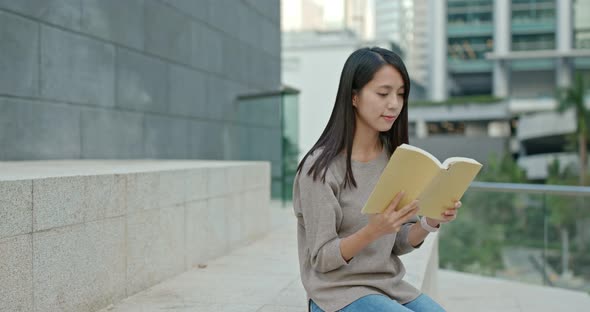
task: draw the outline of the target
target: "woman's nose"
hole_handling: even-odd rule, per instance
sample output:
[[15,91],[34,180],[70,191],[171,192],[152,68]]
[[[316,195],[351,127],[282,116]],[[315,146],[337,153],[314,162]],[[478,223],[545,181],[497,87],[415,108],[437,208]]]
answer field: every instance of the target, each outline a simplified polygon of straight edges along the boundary
[[403,105],[400,100],[396,97],[389,101],[388,102],[387,107],[390,109],[396,109]]

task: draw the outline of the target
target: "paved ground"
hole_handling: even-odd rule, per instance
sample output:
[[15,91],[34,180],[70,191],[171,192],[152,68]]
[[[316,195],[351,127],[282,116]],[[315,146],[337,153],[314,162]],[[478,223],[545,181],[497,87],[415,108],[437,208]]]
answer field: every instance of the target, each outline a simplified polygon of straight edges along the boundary
[[480,311],[490,312],[494,311],[513,312],[530,311],[541,312],[548,311],[590,311],[590,296],[585,293],[561,289],[514,282],[445,270],[439,270],[439,299],[449,311],[457,312]]
[[[266,238],[239,249],[226,256],[217,259],[208,264],[206,268],[195,268],[176,277],[126,299],[114,307],[110,307],[102,312],[152,312],[171,311],[175,312],[202,311],[239,312],[305,312],[305,294],[299,279],[294,221],[289,208],[283,209],[275,206],[273,218],[273,230]],[[521,311],[590,311],[590,298],[587,294],[552,288],[536,286],[448,271],[439,270],[439,301],[450,311],[502,311],[506,312]]]

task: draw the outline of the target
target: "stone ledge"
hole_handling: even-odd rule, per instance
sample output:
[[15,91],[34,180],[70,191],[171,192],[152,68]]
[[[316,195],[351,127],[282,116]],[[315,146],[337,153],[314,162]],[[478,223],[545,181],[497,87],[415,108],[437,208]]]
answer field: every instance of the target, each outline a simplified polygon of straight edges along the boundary
[[3,221],[0,227],[0,248],[1,252],[0,280],[18,281],[17,285],[0,290],[0,306],[9,310],[28,311],[52,310],[67,311],[96,311],[120,300],[251,242],[265,235],[270,230],[270,163],[254,162],[125,160],[121,161],[82,160],[78,161],[44,161],[0,162],[0,216]]
[[420,248],[400,257],[406,269],[406,275],[404,279],[423,292],[436,299],[438,295],[438,233],[430,233]]

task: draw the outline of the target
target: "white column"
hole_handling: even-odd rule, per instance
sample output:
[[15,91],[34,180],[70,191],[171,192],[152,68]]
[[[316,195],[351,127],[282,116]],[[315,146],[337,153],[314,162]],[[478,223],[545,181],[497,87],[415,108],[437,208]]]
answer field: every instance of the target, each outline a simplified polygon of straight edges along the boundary
[[[556,15],[557,19],[556,26],[556,47],[558,52],[565,53],[571,51],[573,38],[572,0],[556,0],[555,4],[556,6]],[[558,87],[567,87],[571,85],[572,77],[572,59],[561,57],[556,60],[556,81]]]
[[416,129],[416,137],[419,138],[425,138],[428,136],[428,132],[427,123],[423,120],[425,119],[419,119],[415,121]]
[[[494,0],[494,36],[494,54],[499,55],[504,55],[510,52],[511,48],[511,0]],[[497,59],[494,61],[493,72],[493,94],[497,97],[506,97],[509,95],[510,75],[510,64],[508,60]]]
[[446,31],[447,17],[447,0],[429,0],[429,32],[430,36],[429,45],[429,65],[430,69],[429,88],[428,92],[430,100],[435,101],[442,101],[446,100],[448,96],[447,85],[447,35]]

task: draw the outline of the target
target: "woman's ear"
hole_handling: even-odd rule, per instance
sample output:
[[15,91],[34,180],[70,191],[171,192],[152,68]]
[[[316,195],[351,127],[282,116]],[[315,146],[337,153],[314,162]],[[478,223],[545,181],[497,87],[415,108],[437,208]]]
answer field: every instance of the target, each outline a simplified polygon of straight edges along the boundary
[[352,103],[353,107],[357,107],[358,97],[358,92],[355,90],[353,90],[352,95]]

